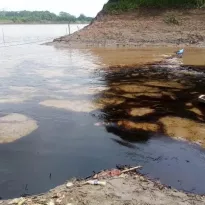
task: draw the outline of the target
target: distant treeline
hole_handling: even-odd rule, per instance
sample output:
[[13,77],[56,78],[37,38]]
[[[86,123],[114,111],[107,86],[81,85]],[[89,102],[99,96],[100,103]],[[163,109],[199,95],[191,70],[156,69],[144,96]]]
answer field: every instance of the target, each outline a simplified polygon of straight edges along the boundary
[[92,17],[88,17],[83,14],[82,14],[78,17],[77,17],[65,12],[60,12],[59,15],[57,15],[48,11],[28,11],[24,10],[26,11],[0,11],[0,22],[5,22],[22,23],[43,22],[54,22],[76,23],[85,23],[90,22],[92,19]]
[[163,8],[167,9],[172,8],[179,8],[183,9],[190,8],[204,8],[205,6],[205,0],[109,0],[107,4],[104,7],[104,11],[116,12],[133,10],[139,8]]

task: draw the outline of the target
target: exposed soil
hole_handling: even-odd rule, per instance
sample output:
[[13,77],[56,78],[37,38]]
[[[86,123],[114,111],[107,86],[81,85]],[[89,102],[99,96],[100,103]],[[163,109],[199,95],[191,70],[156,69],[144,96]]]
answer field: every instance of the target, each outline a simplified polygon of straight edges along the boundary
[[81,181],[74,181],[74,183],[70,182],[61,186],[56,188],[45,194],[40,195],[31,197],[15,199],[14,200],[2,201],[1,205],[8,204],[16,204],[20,205],[24,204],[28,205],[39,204],[37,205],[44,204],[53,205],[57,204],[68,205],[83,205],[87,204],[91,205],[95,205],[99,204],[104,205],[157,205],[192,205],[205,204],[205,197],[203,196],[188,194],[166,187],[160,184],[161,183],[154,182],[144,177],[137,174],[123,174],[118,177],[115,177],[103,179],[103,181],[107,182],[106,186],[102,186],[86,185],[83,180]]
[[149,10],[137,10],[134,12],[119,14],[105,14],[102,10],[90,25],[70,36],[65,36],[54,40],[55,45],[59,45],[59,43],[64,46],[79,47],[127,47],[152,46],[186,46],[190,45],[199,46],[205,46],[205,26],[204,22],[205,14],[205,9],[200,10],[173,10],[169,11]]

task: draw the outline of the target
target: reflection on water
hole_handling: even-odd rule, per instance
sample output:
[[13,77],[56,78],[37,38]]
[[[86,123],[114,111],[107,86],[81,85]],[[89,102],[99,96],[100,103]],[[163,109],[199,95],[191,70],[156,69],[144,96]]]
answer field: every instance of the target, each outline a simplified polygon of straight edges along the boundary
[[[134,55],[135,51],[123,51],[125,55],[120,55],[118,61],[114,63],[104,55],[104,51],[96,50],[58,49],[51,47],[35,45],[26,45],[4,49],[5,54],[1,56],[0,69],[1,74],[0,91],[0,117],[13,113],[25,115],[37,122],[39,128],[30,134],[12,143],[0,144],[0,197],[6,198],[19,196],[23,194],[34,194],[46,191],[64,182],[73,176],[84,177],[95,171],[113,167],[117,164],[143,165],[142,172],[153,178],[157,178],[163,183],[194,193],[205,193],[204,183],[205,155],[204,149],[195,144],[172,139],[168,135],[178,138],[184,136],[189,140],[196,141],[203,145],[204,115],[204,106],[197,103],[196,97],[203,92],[205,76],[202,69],[189,67],[169,67],[157,66],[141,68],[115,68],[118,63],[122,65],[127,63],[127,56]],[[156,60],[160,60],[163,56],[156,49]],[[146,53],[147,59],[150,51],[143,49],[142,53]],[[170,51],[164,51],[164,55],[168,55]],[[137,64],[137,59],[130,64]],[[105,52],[110,55],[113,50]],[[153,56],[153,49],[149,55]],[[53,178],[49,178],[51,172]],[[140,53],[139,49],[136,54]]]
[[[33,44],[42,43],[46,42],[51,41],[55,38],[59,37],[60,36],[66,35],[69,33],[67,24],[45,24],[47,25],[42,24],[38,25],[39,24],[27,24],[29,25],[19,24],[20,25],[12,24],[14,25],[8,24],[9,25],[4,24],[6,25],[1,25],[1,29],[2,31],[0,35],[0,48],[7,47],[13,47],[24,44]],[[77,31],[85,26],[85,24],[80,24],[76,25],[71,23],[70,28],[70,32],[72,33]],[[5,53],[5,55],[10,55],[7,53]]]

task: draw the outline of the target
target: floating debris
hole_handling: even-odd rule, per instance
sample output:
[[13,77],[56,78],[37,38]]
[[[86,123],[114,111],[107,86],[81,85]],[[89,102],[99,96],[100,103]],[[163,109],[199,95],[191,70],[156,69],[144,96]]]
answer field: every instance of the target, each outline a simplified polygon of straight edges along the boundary
[[68,182],[66,185],[67,188],[69,188],[75,185],[71,182]]

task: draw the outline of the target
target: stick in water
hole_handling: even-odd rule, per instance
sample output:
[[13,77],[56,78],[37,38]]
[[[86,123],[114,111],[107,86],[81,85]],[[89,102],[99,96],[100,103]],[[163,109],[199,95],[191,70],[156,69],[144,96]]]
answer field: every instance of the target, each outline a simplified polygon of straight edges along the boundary
[[126,173],[134,170],[142,168],[142,166],[139,166],[135,167],[122,171],[122,173]]

